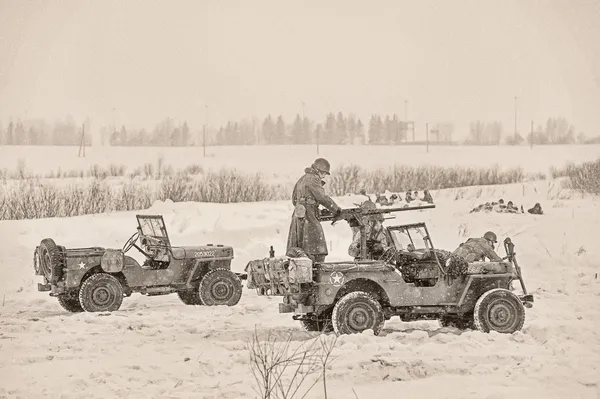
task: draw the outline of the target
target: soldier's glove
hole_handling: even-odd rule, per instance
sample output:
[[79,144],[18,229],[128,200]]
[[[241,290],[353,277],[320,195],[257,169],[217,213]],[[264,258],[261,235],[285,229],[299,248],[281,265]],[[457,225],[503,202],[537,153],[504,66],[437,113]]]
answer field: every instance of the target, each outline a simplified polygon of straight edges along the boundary
[[331,224],[333,225],[334,224],[338,221],[342,219],[341,214],[342,216],[342,210],[343,209],[339,208],[338,209],[333,215],[333,219]]
[[320,217],[324,217],[331,216],[332,215],[330,211],[326,209],[320,209],[319,211],[319,215]]

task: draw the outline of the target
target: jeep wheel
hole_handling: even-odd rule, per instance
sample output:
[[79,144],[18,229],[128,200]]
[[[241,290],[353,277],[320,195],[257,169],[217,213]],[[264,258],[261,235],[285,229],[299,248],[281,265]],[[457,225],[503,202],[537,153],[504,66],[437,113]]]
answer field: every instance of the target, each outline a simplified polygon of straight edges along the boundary
[[379,334],[385,322],[384,314],[381,305],[370,294],[360,291],[356,291],[343,296],[336,304],[333,309],[332,318],[332,322],[334,330],[337,334],[349,334],[360,333],[371,328],[376,336]]
[[439,321],[441,327],[453,327],[462,330],[475,329],[473,315],[456,316],[452,316],[446,315],[441,317]]
[[495,331],[499,333],[505,333],[510,334],[523,328],[525,317],[525,309],[519,298],[514,294],[508,290],[499,288],[485,292],[477,301],[474,310],[474,324],[479,331],[486,332]]
[[38,257],[39,261],[39,268],[48,281],[52,283],[57,283],[61,276],[62,276],[64,263],[64,258],[59,248],[51,238],[42,239],[39,249]]
[[201,302],[207,306],[216,306],[220,305],[235,306],[239,301],[242,294],[242,285],[241,281],[236,274],[229,270],[225,269],[214,269],[204,275],[200,282],[198,291]]
[[66,310],[70,312],[76,313],[77,312],[82,312],[84,311],[81,305],[77,296],[64,295],[60,295],[59,297],[58,295],[58,301],[61,306]]
[[196,289],[195,291],[181,291],[177,292],[177,294],[180,299],[184,304],[189,305],[194,305],[198,306],[203,305],[203,304],[200,298],[199,293]]
[[122,304],[123,298],[123,288],[119,280],[110,274],[102,273],[92,275],[83,282],[80,289],[79,296],[79,300],[83,309],[88,312],[109,312],[118,310]]
[[301,319],[300,321],[303,327],[306,331],[315,332],[319,332],[328,333],[334,330],[332,322],[332,307],[318,315],[314,315],[315,319]]

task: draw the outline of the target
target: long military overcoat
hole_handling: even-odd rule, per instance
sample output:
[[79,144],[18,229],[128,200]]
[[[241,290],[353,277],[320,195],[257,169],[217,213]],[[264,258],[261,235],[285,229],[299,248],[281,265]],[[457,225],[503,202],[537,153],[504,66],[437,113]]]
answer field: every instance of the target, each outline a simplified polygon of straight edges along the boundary
[[292,203],[295,207],[290,226],[287,245],[287,251],[289,252],[291,248],[296,247],[303,249],[308,255],[327,255],[328,251],[324,234],[323,229],[319,220],[318,206],[322,205],[333,213],[337,212],[340,208],[325,192],[320,179],[316,171],[311,168],[306,168],[305,173],[297,182],[294,187],[292,194]]

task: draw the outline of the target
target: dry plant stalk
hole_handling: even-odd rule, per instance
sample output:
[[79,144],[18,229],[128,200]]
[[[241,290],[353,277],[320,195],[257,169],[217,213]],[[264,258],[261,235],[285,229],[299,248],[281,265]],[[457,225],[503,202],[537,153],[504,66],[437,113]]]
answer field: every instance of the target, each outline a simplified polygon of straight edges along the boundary
[[[291,349],[292,333],[286,338],[278,341],[276,336],[270,331],[264,341],[260,341],[258,333],[255,327],[255,332],[246,345],[250,353],[250,366],[255,382],[254,390],[263,399],[282,399],[295,398],[298,394],[303,399],[321,379],[323,382],[323,390],[327,399],[326,371],[332,360],[331,354],[335,345],[337,337],[329,343],[326,336],[324,340],[319,337],[310,342],[298,345],[295,349]],[[316,376],[311,381],[310,376]]]

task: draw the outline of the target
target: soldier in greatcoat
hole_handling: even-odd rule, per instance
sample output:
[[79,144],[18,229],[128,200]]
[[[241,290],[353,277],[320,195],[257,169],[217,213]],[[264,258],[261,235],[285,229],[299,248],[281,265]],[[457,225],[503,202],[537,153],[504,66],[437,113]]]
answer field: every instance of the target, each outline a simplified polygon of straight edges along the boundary
[[319,205],[324,206],[336,216],[341,212],[341,208],[325,192],[323,185],[325,176],[330,174],[330,164],[325,158],[317,158],[312,165],[304,170],[305,174],[295,184],[292,195],[292,202],[294,209],[289,231],[286,255],[292,256],[296,248],[301,248],[314,262],[323,262],[328,252],[323,230],[319,217]]

